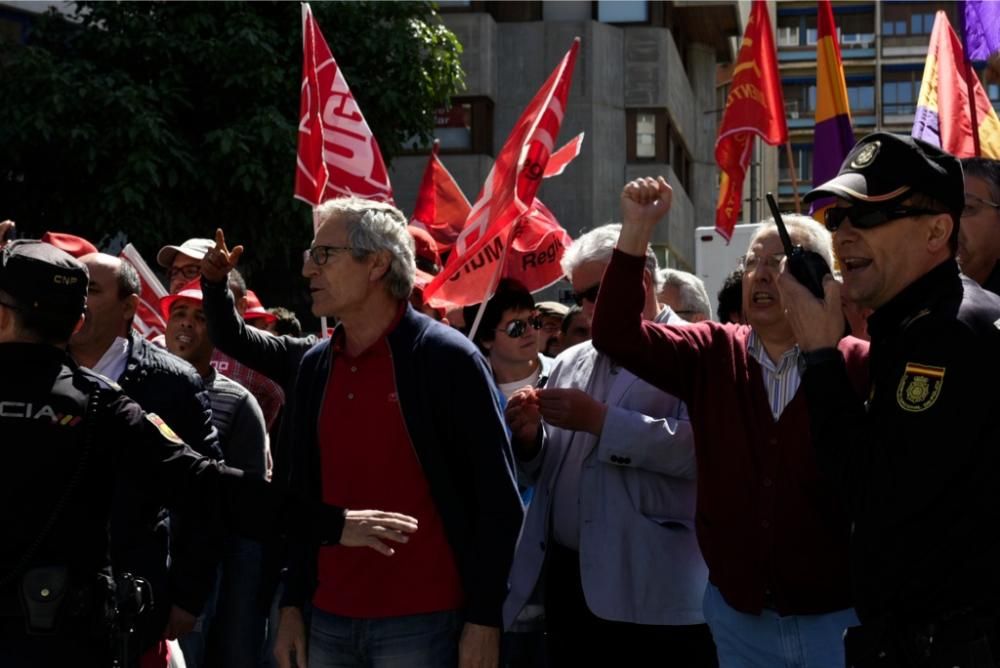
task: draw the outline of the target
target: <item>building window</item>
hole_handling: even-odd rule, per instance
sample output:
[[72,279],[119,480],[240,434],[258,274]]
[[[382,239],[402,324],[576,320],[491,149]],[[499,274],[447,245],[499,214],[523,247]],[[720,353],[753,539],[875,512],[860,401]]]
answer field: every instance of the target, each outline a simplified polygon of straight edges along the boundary
[[915,113],[916,103],[920,87],[922,75],[922,70],[886,70],[883,74],[882,102],[884,115],[907,115]]
[[[812,176],[812,159],[813,149],[812,145],[807,145],[793,144],[792,149],[793,159],[795,163],[795,171],[798,182],[801,183],[811,182]],[[791,183],[791,172],[788,162],[788,154],[786,150],[779,150],[779,181],[784,182]]]
[[937,10],[944,10],[954,26],[955,15],[954,2],[912,2],[908,0],[904,2],[896,1],[886,2],[883,7],[882,30],[884,37],[928,36],[932,31]]
[[673,153],[671,161],[671,166],[681,185],[686,192],[690,193],[691,189],[691,168],[693,160],[681,136],[677,133],[675,128],[671,125],[671,144],[673,149]]
[[[777,42],[779,47],[792,48],[804,48],[815,46],[818,40],[817,14],[813,9],[780,10],[777,20]],[[835,12],[835,23],[840,44],[844,48],[871,48],[874,44],[874,11],[871,5],[856,7],[847,7]]]
[[600,0],[596,3],[596,20],[603,23],[647,23],[649,19],[649,8],[647,0]]
[[791,119],[808,118],[814,115],[816,107],[816,82],[809,80],[784,80],[783,88],[786,116]]
[[627,161],[632,162],[649,162],[668,163],[670,159],[669,152],[670,137],[666,109],[626,109],[626,123]]
[[[487,97],[455,97],[450,106],[437,109],[434,115],[434,138],[439,140],[442,153],[455,153],[492,154],[493,102]],[[416,136],[403,144],[404,151],[425,152],[430,148],[422,144]]]
[[847,87],[848,101],[850,109],[853,114],[857,113],[874,112],[875,108],[874,91],[874,84],[872,80],[861,82],[857,82],[847,81]]
[[861,48],[873,48],[875,41],[874,27],[875,23],[874,13],[845,13],[835,15],[835,20],[842,49]]

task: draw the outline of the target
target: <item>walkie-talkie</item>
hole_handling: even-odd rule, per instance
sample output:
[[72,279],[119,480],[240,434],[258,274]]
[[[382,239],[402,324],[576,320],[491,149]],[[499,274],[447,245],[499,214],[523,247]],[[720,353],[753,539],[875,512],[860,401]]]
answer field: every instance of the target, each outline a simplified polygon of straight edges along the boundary
[[780,211],[772,193],[767,193],[766,197],[783,245],[787,261],[787,266],[790,272],[798,281],[812,292],[819,299],[824,299],[823,279],[826,275],[832,273],[830,267],[822,256],[813,251],[805,249],[800,245],[793,245],[789,234],[784,224]]

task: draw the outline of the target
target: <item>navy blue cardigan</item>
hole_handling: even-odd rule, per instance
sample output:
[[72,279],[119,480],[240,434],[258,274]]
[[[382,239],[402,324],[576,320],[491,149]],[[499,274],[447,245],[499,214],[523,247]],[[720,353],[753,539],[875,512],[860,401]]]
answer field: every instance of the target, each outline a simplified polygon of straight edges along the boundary
[[[458,565],[466,599],[464,613],[466,622],[492,626],[501,626],[501,607],[507,591],[506,583],[524,513],[515,482],[514,464],[499,402],[486,361],[471,342],[454,329],[426,317],[408,305],[398,325],[388,336],[397,393],[410,439],[429,484],[430,491]],[[318,418],[331,365],[331,342],[328,338],[312,347],[301,360],[290,416],[292,436],[291,489],[305,493],[304,501],[315,502],[321,499],[320,463],[317,442]],[[319,542],[290,544],[286,590],[282,605],[305,606],[315,589]]]

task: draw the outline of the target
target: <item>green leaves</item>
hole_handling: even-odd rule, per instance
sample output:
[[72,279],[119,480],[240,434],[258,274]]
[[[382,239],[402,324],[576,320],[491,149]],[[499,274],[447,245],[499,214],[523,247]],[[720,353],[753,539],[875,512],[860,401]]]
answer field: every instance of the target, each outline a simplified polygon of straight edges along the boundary
[[[0,54],[0,215],[16,219],[22,234],[38,236],[47,229],[70,231],[98,241],[121,230],[149,258],[163,243],[176,243],[192,236],[212,236],[216,226],[225,227],[228,239],[248,244],[244,268],[269,300],[293,301],[287,271],[298,273],[300,254],[312,234],[308,207],[292,198],[302,62],[301,19],[299,3],[131,3],[79,2],[72,22],[52,13],[38,18],[26,46],[6,47]],[[430,141],[434,111],[463,87],[457,38],[442,25],[429,2],[332,2],[313,4],[314,13],[388,162],[406,139],[416,134]]]

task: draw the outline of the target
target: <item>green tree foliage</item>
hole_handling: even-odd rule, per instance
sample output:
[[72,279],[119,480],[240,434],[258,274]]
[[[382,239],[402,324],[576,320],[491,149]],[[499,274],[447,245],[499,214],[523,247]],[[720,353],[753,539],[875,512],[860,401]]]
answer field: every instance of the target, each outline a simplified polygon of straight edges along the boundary
[[[300,4],[288,2],[79,2],[72,21],[55,15],[39,16],[24,47],[4,47],[0,63],[0,218],[15,218],[22,236],[36,236],[47,230],[69,231],[97,241],[122,230],[151,262],[158,246],[196,236],[211,237],[216,226],[224,227],[230,240],[247,245],[244,264],[253,286],[269,300],[292,301],[302,250],[312,235],[308,205],[292,199],[302,63]],[[428,139],[433,126],[433,112],[461,87],[460,44],[442,24],[430,2],[314,2],[313,12],[388,161],[413,134]]]

